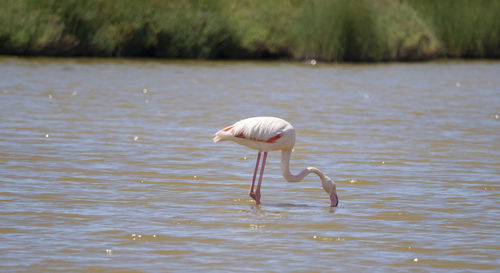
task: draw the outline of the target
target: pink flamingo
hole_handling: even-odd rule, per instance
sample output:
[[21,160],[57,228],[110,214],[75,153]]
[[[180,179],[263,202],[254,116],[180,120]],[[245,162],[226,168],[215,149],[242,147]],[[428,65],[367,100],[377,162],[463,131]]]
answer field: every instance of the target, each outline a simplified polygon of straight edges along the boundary
[[[310,173],[314,173],[319,176],[324,190],[329,194],[332,208],[338,206],[338,198],[336,192],[336,186],[335,182],[318,169],[313,167],[307,167],[298,174],[294,175],[290,173],[289,164],[291,153],[295,143],[295,129],[290,123],[282,119],[274,117],[254,117],[241,120],[230,126],[218,131],[213,139],[215,143],[226,140],[230,140],[253,149],[258,150],[257,160],[250,189],[249,194],[256,202],[259,206],[261,197],[260,190],[268,151],[278,150],[282,150],[281,165],[282,174],[288,182],[299,182]],[[263,152],[262,164],[259,178],[255,193],[254,192],[254,186],[262,152]]]

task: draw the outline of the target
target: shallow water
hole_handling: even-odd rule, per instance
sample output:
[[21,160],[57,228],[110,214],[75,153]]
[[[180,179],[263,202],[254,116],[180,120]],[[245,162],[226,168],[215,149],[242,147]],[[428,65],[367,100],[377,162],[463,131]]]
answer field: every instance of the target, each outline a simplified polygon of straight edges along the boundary
[[[147,272],[222,271],[421,272],[496,272],[500,265],[500,62],[453,61],[412,64],[338,65],[267,62],[226,62],[20,58],[2,57],[0,63],[0,272]],[[301,183],[287,183],[281,176],[278,152],[270,152],[262,189],[262,205],[257,207],[247,194],[257,153],[232,143],[213,144],[211,138],[216,131],[242,118],[261,115],[280,116],[296,126],[297,139],[291,165],[294,174],[307,166],[316,166],[336,181],[340,203],[338,208],[330,208],[328,198],[316,176],[310,175]]]

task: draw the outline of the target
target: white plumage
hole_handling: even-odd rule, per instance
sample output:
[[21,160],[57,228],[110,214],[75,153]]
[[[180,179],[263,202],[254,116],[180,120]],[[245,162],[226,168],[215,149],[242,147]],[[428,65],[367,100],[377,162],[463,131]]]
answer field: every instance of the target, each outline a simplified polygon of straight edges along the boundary
[[217,132],[213,140],[216,143],[225,140],[231,140],[238,143],[259,151],[267,151],[288,149],[292,149],[295,143],[295,128],[289,123],[282,119],[274,117],[255,117],[242,120]]

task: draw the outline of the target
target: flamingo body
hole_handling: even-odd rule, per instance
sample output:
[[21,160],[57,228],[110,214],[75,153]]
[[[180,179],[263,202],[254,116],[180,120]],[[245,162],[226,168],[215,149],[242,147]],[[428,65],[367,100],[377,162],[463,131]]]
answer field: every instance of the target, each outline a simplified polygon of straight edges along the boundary
[[[260,189],[268,151],[278,150],[282,151],[281,167],[284,178],[289,182],[299,182],[306,176],[311,173],[315,173],[320,177],[324,190],[329,194],[331,202],[331,206],[334,207],[338,205],[335,182],[316,168],[312,167],[306,168],[297,175],[291,174],[289,168],[289,162],[292,150],[295,143],[295,129],[290,123],[282,119],[274,117],[254,117],[245,119],[239,121],[218,131],[213,139],[215,143],[222,141],[229,140],[256,150],[258,150],[258,155],[253,178],[250,189],[249,194],[255,200],[257,204],[260,204]],[[254,187],[256,176],[258,171],[260,158],[262,153],[264,153],[258,184],[254,193]]]
[[292,149],[295,143],[295,128],[289,123],[282,119],[274,117],[255,117],[242,120],[217,132],[213,140],[216,143],[225,140],[230,140],[253,149],[260,151],[268,151],[288,149]]

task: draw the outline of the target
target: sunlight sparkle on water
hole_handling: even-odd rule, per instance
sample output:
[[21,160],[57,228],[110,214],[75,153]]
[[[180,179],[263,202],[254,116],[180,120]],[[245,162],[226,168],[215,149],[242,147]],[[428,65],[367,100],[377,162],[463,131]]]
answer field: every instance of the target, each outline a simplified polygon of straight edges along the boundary
[[[290,268],[302,272],[364,272],[368,266],[372,272],[497,272],[500,240],[497,235],[500,224],[498,173],[500,144],[498,130],[500,119],[498,90],[500,62],[496,60],[484,61],[377,64],[311,64],[312,57],[301,63],[273,62],[177,61],[0,57],[0,113],[2,117],[0,143],[2,218],[0,253],[0,272],[155,272],[159,271],[230,272],[243,268],[263,272],[281,272]],[[312,173],[300,183],[288,183],[281,174],[279,151],[269,153],[262,186],[263,204],[258,206],[248,193],[254,170],[256,153],[234,143],[213,144],[212,134],[238,119],[258,115],[272,115],[288,119],[296,128],[297,137],[291,165],[293,175],[309,166],[316,167],[336,181],[340,207],[332,208],[318,177]]]

